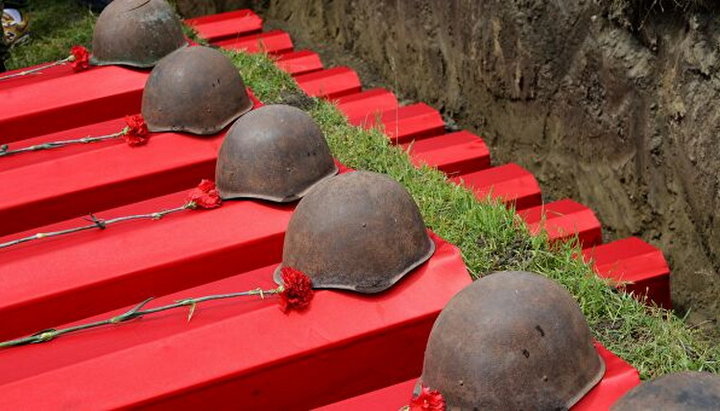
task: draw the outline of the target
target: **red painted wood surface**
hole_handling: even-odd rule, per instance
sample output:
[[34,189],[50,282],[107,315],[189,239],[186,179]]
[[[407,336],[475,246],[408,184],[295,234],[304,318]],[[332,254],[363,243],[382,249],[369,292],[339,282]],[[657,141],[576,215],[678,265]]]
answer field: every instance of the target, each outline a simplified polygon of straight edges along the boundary
[[[73,155],[117,145],[127,146],[122,137],[95,143],[69,145],[64,147],[6,156],[0,159],[0,173],[10,169],[27,166],[52,160],[59,159]],[[67,140],[111,134],[122,130],[127,125],[123,117],[50,133],[10,143],[7,147],[12,150],[55,141]],[[256,109],[262,105],[250,89],[246,90]],[[189,138],[204,139],[205,137],[183,134],[179,134]],[[148,139],[152,141],[152,137],[161,133],[150,133]],[[128,154],[133,152],[128,150]]]
[[449,176],[456,176],[486,169],[490,167],[490,152],[487,146],[481,138],[467,131],[459,131],[416,141],[402,146],[407,150],[411,160],[416,166],[426,165],[436,168]]
[[368,129],[376,127],[380,127],[394,144],[404,144],[416,140],[442,134],[444,131],[445,125],[438,111],[423,103],[418,103],[410,105],[399,107],[400,108],[388,110],[377,116],[367,115],[362,115],[349,119],[350,123],[356,125],[364,127]]
[[[640,383],[637,371],[621,359],[597,343],[596,348],[606,364],[606,371],[602,380],[577,404],[571,409],[575,411],[593,411],[608,410],[613,403],[628,391]],[[317,408],[317,410],[330,411],[338,410],[349,411],[373,410],[382,411],[395,411],[408,404],[418,377],[406,381]]]
[[318,71],[323,69],[323,65],[318,54],[310,50],[300,50],[302,51],[290,52],[281,55],[275,60],[275,64],[281,69],[294,76],[308,73]]
[[258,33],[262,30],[262,19],[252,11],[247,9],[234,11],[201,17],[184,20],[188,25],[197,31],[198,36],[212,43],[230,38],[234,38],[246,35]]
[[325,69],[306,74],[296,76],[295,79],[301,89],[307,94],[314,97],[323,97],[332,99],[356,93],[361,90],[361,85],[360,80],[356,72],[349,68],[345,67],[334,67],[336,68]]
[[129,114],[139,113],[143,89],[148,75],[147,71],[132,70],[114,66],[92,70],[3,90],[0,94],[0,143],[8,143],[39,135],[120,117]]
[[585,261],[591,262],[596,273],[600,276],[611,280],[618,285],[622,285],[624,289],[640,297],[647,296],[649,300],[660,306],[667,308],[673,308],[670,296],[670,270],[661,250],[636,237],[631,237],[584,250],[583,255]]
[[461,184],[471,189],[480,201],[485,201],[489,196],[499,200],[508,205],[513,205],[517,210],[521,210],[539,205],[541,201],[540,187],[532,174],[517,164],[511,163],[451,178],[450,180],[456,183]]
[[[202,178],[213,179],[216,159],[224,132],[211,136],[197,136],[175,133],[154,133],[147,145],[132,148],[124,144],[109,144],[99,143],[86,146],[86,151],[0,172],[0,180],[12,182],[4,190],[5,195],[0,197],[0,220],[5,222],[0,227],[0,235],[21,231],[63,220],[181,190],[194,185]],[[31,154],[20,155],[29,159],[36,153]],[[63,148],[52,151],[62,152]]]
[[[0,179],[4,171],[62,158],[87,151],[117,145],[128,145],[120,138],[97,143],[79,144],[48,150],[43,150],[7,156],[0,158]],[[49,142],[110,134],[115,133],[123,129],[126,125],[124,118],[114,118],[114,119],[41,135],[14,142],[8,144],[9,149],[16,149]]]
[[[0,280],[3,286],[0,290],[0,339],[6,339],[140,301],[150,296],[161,295],[222,278],[243,269],[252,269],[279,261],[283,235],[293,207],[278,207],[251,201],[228,201],[220,208],[212,210],[189,210],[167,216],[160,220],[144,220],[118,224],[103,230],[92,230],[30,242],[0,250],[3,262],[0,268]],[[106,219],[122,216],[149,213],[181,206],[185,201],[187,189],[176,193],[98,213],[98,217]],[[0,242],[40,232],[48,232],[88,224],[80,219],[71,219],[56,224],[5,237]]]
[[575,411],[584,411],[609,410],[612,405],[627,392],[641,383],[638,371],[598,343],[596,343],[596,348],[605,362],[606,370],[604,377],[596,387],[592,390],[579,402],[572,408]]
[[[62,409],[102,409],[143,405],[155,408],[227,407],[230,397],[240,409],[307,409],[411,378],[419,372],[429,331],[439,311],[454,294],[471,281],[456,247],[436,239],[437,251],[432,258],[387,292],[371,296],[335,291],[318,291],[307,312],[282,314],[273,298],[229,301],[199,306],[192,321],[186,322],[187,312],[181,310],[124,324],[65,337],[44,345],[27,346],[0,352],[0,395],[6,408]],[[202,285],[158,298],[157,304],[168,303],[184,297],[260,287],[273,287],[271,277],[275,264],[252,270],[238,269],[221,280],[215,281],[216,265],[224,264],[230,270],[234,264],[249,265],[262,253],[238,253],[235,257],[192,273]],[[223,208],[187,216],[182,220],[215,219]],[[192,236],[164,236],[192,246],[198,243]],[[264,218],[270,214],[258,213],[254,227],[273,222]],[[153,245],[156,253],[180,255]],[[115,315],[130,307],[85,320]],[[281,390],[277,388],[281,381],[293,381]],[[126,287],[121,291],[137,294],[141,291]]]
[[337,107],[349,118],[353,118],[363,120],[372,117],[380,116],[384,112],[398,109],[399,105],[396,96],[391,92],[385,89],[379,88],[375,88],[350,95],[342,97],[336,100]]
[[[76,74],[69,64],[51,67],[44,69],[40,72],[33,74],[13,78],[4,80],[0,80],[0,92],[12,88],[36,83],[61,77],[70,76]],[[38,68],[47,64],[48,63],[41,63],[41,64],[19,69],[6,71],[0,75],[2,76],[19,73],[26,70]],[[87,71],[103,70],[103,67],[91,66]]]
[[591,209],[570,199],[564,199],[524,210],[519,213],[520,217],[526,222],[531,233],[536,234],[544,230],[547,234],[550,241],[568,241],[577,235],[580,245],[584,248],[595,246],[602,243],[602,235],[601,224]]
[[0,220],[5,221],[0,227],[0,235],[27,229],[136,201],[190,187],[202,178],[213,178],[216,158],[222,135],[201,139],[173,133],[161,133],[153,136],[151,143],[145,146],[130,148],[124,145],[113,145],[74,155],[5,171],[0,176],[2,180],[10,182],[3,190],[5,195],[0,198]]
[[292,41],[288,33],[281,30],[273,30],[263,33],[218,41],[213,44],[219,47],[231,50],[244,51],[250,53],[257,53],[261,52],[271,54],[280,54],[292,51],[294,46]]

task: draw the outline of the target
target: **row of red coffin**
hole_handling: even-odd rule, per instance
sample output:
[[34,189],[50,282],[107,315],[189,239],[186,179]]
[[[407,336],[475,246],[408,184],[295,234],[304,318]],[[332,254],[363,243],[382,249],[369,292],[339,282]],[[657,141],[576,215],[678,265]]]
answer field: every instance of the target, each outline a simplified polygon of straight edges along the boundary
[[[64,400],[90,406],[85,395],[68,390],[68,375],[86,375],[88,380],[70,384],[94,392],[95,405],[170,404],[177,400],[194,401],[231,389],[226,398],[248,398],[247,408],[270,406],[304,408],[326,404],[390,385],[384,389],[341,402],[343,408],[367,409],[369,403],[389,409],[406,401],[411,381],[392,385],[417,376],[428,329],[439,309],[469,278],[455,249],[444,243],[430,264],[396,290],[373,299],[323,291],[310,312],[299,316],[302,326],[270,309],[265,301],[209,308],[188,326],[171,314],[164,320],[143,320],[131,327],[58,341],[47,347],[28,347],[3,353],[2,398],[17,398],[39,384],[54,392],[62,389]],[[0,312],[1,338],[8,338],[121,307],[154,295],[177,293],[176,297],[269,284],[268,270],[279,261],[281,241],[290,208],[269,207],[242,201],[216,211],[169,218],[160,225],[129,224],[113,229],[112,237],[97,231],[30,244],[6,251],[0,276],[5,284]],[[515,164],[491,168],[488,149],[479,137],[466,132],[444,133],[444,125],[437,111],[423,104],[399,107],[395,95],[381,88],[362,92],[357,75],[348,68],[323,69],[319,57],[311,51],[294,52],[289,35],[280,31],[257,34],[262,22],[256,15],[244,10],[191,21],[201,35],[223,47],[278,54],[278,65],[292,74],[308,94],[336,99],[352,123],[369,127],[380,123],[393,141],[408,148],[413,162],[437,167],[484,199],[490,194],[516,206],[532,231],[545,227],[552,239],[565,239],[577,233],[599,274],[616,280],[633,281],[636,292],[649,288],[651,298],[667,305],[667,267],[660,251],[634,237],[601,246],[600,225],[591,210],[568,199],[540,206],[540,189],[531,174]],[[132,150],[121,144],[88,145],[3,159],[0,172],[9,195],[0,200],[3,241],[22,235],[21,231],[46,231],[76,225],[78,215],[104,209],[103,218],[179,205],[182,193],[159,196],[191,187],[200,177],[211,177],[221,136],[202,139],[165,133],[154,136],[148,146]],[[0,113],[1,142],[25,145],[65,138],[110,133],[123,127],[119,115],[137,112],[147,73],[112,67],[71,75],[66,67],[56,67],[39,76],[0,83],[7,107]],[[195,332],[203,347],[216,337],[218,322],[243,322],[227,349],[213,353],[213,359],[230,361],[241,352],[243,359],[229,365],[231,374],[249,372],[231,382],[209,378],[208,362],[193,357],[194,365],[171,361],[157,374],[160,381],[132,397],[126,390],[133,376],[121,373],[122,383],[100,378],[97,369],[128,359],[116,352],[130,346],[147,364],[178,341]],[[595,406],[606,404],[638,381],[634,370],[608,352],[600,350],[609,363],[607,379],[584,402]],[[286,340],[267,324],[283,320],[301,334]],[[288,361],[286,374],[266,369],[283,358]],[[180,365],[187,370],[188,379],[166,380]],[[327,328],[318,329],[314,316],[332,315]],[[224,221],[234,221],[223,238],[215,229]],[[188,355],[199,347],[187,346],[172,355]],[[403,306],[415,299],[419,302],[416,312]],[[322,309],[322,298],[342,301],[333,303]],[[149,375],[134,379],[146,388]],[[267,389],[284,381],[273,396]],[[257,335],[270,329],[265,342]],[[238,381],[249,391],[236,391]],[[343,304],[348,310],[336,310],[334,304]],[[402,347],[402,355],[387,346]],[[339,349],[342,340],[352,348]],[[212,226],[212,234],[202,228]]]

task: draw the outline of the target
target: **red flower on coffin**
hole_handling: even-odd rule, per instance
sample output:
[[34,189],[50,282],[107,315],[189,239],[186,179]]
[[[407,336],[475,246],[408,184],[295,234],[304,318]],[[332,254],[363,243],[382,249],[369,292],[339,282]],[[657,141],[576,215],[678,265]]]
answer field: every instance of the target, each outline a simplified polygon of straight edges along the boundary
[[301,271],[290,267],[283,267],[281,270],[281,275],[283,286],[283,291],[279,294],[280,298],[279,304],[282,311],[287,312],[291,310],[302,310],[308,307],[313,297],[314,293],[311,279]]
[[68,61],[75,72],[83,71],[89,68],[89,62],[90,54],[85,47],[76,45],[71,48],[71,55]]
[[147,143],[149,131],[145,122],[141,114],[137,114],[130,116],[126,116],[125,119],[127,126],[125,127],[123,136],[127,144],[133,147],[143,145]]
[[193,204],[188,208],[195,208],[210,209],[219,207],[222,201],[217,190],[214,181],[203,179],[198,186],[190,191],[187,198],[187,204]]
[[445,411],[446,409],[445,401],[442,395],[437,391],[424,386],[422,385],[421,394],[411,400],[409,408],[410,411]]

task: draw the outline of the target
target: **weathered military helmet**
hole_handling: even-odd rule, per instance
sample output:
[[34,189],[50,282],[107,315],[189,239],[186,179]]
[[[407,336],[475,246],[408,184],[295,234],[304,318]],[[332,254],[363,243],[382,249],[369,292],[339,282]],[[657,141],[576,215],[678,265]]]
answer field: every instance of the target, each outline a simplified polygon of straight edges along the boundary
[[219,152],[216,170],[216,180],[222,199],[245,198],[257,198],[277,202],[286,202],[298,200],[316,183],[337,173],[337,169],[326,141],[320,129],[309,115],[300,109],[285,105],[268,105],[252,111],[236,121],[227,133]]
[[546,410],[568,409],[586,394],[604,375],[604,363],[594,348],[590,330],[577,304],[567,291],[553,281],[536,274],[524,272],[499,272],[479,279],[456,294],[441,312],[432,329],[426,349],[422,376],[415,391],[416,396],[421,385],[439,391],[443,396],[449,410],[458,409],[503,410],[507,409]]
[[669,374],[650,381],[645,382],[631,390],[616,402],[611,409],[617,411],[652,410],[675,411],[686,411],[720,409],[720,376],[705,372],[678,372],[680,373]]
[[96,23],[93,34],[91,63],[95,65],[122,65],[145,68],[154,66],[160,59],[177,49],[187,45],[186,41],[181,28],[181,24],[171,6],[164,0],[115,0],[108,5],[100,15]]
[[[327,288],[351,290],[362,293],[376,293],[386,290],[415,268],[430,258],[435,248],[428,234],[417,206],[405,188],[397,182],[384,175],[370,172],[358,171],[332,177],[315,186],[300,202],[289,223],[284,242],[282,266],[292,267],[302,271],[311,278],[314,288]],[[280,266],[275,273],[275,281],[280,282]]]
[[238,71],[229,59],[219,51],[206,47],[197,46],[180,49],[163,58],[151,72],[144,89],[142,101],[142,114],[150,131],[177,131],[203,135],[217,133],[251,108],[253,104],[248,95],[243,81]]

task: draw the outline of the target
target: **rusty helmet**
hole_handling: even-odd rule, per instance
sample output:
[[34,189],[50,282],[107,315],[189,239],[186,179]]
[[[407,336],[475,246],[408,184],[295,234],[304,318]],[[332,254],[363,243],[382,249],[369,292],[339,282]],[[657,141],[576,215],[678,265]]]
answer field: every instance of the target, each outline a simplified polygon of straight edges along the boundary
[[91,63],[95,65],[123,65],[144,68],[153,67],[160,59],[177,49],[187,45],[180,22],[171,6],[164,0],[115,0],[108,5],[100,15],[96,23],[93,34]]
[[627,393],[616,402],[611,409],[615,411],[648,410],[687,411],[716,409],[720,408],[720,376],[706,372],[681,372],[666,375],[639,385]]
[[452,298],[440,314],[432,328],[426,350],[422,375],[414,394],[419,395],[421,385],[439,391],[443,396],[449,409],[539,409],[568,409],[586,394],[603,376],[605,367],[593,344],[590,330],[576,302],[564,288],[543,276],[526,272],[499,272],[484,277],[469,285]]
[[300,202],[291,219],[285,236],[282,263],[275,273],[275,280],[280,284],[280,271],[282,266],[292,267],[301,270],[311,278],[314,288],[344,289],[362,293],[376,293],[388,289],[409,272],[423,263],[433,254],[435,247],[429,236],[417,206],[412,198],[402,185],[383,174],[361,171],[338,175],[328,179],[315,186]]
[[220,149],[216,169],[216,180],[222,199],[247,198],[257,198],[277,202],[287,202],[294,201],[304,196],[311,187],[320,181],[336,174],[338,170],[334,162],[327,143],[320,129],[310,116],[300,109],[286,105],[276,104],[258,108],[243,116],[234,123],[228,132]]
[[180,49],[163,58],[151,72],[144,88],[141,111],[150,131],[156,132],[163,131],[187,132],[200,135],[215,134],[224,128],[240,116],[251,109],[253,104],[248,95],[243,81],[238,71],[229,59],[219,51],[208,47],[197,46]]

